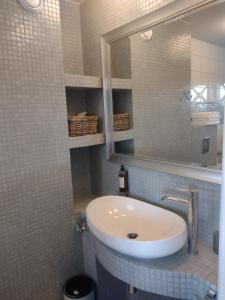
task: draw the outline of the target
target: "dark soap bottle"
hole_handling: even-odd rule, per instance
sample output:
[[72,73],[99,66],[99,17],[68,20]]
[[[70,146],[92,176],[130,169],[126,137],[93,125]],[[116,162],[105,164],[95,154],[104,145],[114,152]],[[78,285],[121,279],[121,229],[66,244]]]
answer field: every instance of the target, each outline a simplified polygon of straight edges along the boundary
[[128,194],[128,171],[126,170],[125,169],[123,165],[120,167],[119,178],[119,189],[120,193]]

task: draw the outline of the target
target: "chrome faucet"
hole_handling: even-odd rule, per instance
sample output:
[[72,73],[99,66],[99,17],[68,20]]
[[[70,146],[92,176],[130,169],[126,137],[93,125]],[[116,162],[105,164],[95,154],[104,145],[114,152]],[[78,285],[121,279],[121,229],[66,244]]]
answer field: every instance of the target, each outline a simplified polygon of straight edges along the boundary
[[174,196],[166,195],[161,198],[162,201],[166,201],[165,200],[178,203],[184,205],[188,206],[188,253],[194,256],[194,255],[198,254],[198,244],[197,246],[198,240],[198,190],[196,189],[187,189],[189,190],[182,189],[178,189],[179,191],[187,193],[188,197],[186,199],[180,198]]
[[210,288],[207,292],[207,294],[204,299],[205,300],[213,300],[217,298],[217,292],[215,290],[211,289]]

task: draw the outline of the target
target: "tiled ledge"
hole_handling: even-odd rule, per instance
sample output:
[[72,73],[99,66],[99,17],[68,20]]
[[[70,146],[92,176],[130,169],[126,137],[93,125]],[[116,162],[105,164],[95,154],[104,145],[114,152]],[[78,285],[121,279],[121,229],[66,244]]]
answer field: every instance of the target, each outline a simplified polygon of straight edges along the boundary
[[132,80],[130,79],[113,78],[112,78],[111,82],[112,88],[112,89],[116,89],[121,90],[119,89],[126,90],[132,90]]
[[131,140],[135,138],[134,131],[134,129],[128,129],[130,130],[122,131],[118,131],[114,132],[114,139],[113,137],[114,142],[122,141]]
[[179,299],[196,300],[203,300],[209,288],[217,289],[217,277],[218,257],[213,252],[211,248],[207,242],[201,241],[199,243],[199,254],[194,257],[187,255],[186,248],[173,255],[161,259],[149,260],[142,260],[129,257],[123,255],[110,249],[95,239],[95,253],[98,259],[104,268],[116,277],[125,282],[134,286],[139,289],[158,294]]
[[[97,76],[91,76],[76,74],[64,74],[65,82],[65,86],[68,87],[81,88],[85,88],[98,89],[103,87],[102,80],[102,78]],[[130,79],[112,78],[112,89],[119,90],[131,90],[132,88],[132,80]]]
[[70,149],[77,148],[92,146],[96,145],[100,145],[105,143],[105,137],[104,133],[96,133],[98,134],[90,135],[81,136],[73,137],[69,137],[69,141]]
[[89,76],[74,74],[65,74],[65,84],[67,87],[71,87],[88,88],[102,88],[102,81],[100,77],[94,76]]

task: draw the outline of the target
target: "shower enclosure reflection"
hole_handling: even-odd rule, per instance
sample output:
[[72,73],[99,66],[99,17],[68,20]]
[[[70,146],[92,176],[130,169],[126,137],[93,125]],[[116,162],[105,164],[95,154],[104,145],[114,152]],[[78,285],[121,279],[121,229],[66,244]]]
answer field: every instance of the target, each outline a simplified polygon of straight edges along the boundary
[[[181,162],[216,169],[221,169],[224,113],[225,87],[225,19],[224,14],[225,4],[221,3],[193,14],[155,26],[148,30],[139,32],[114,42],[110,43],[111,61],[111,71],[112,77],[126,79],[124,83],[130,81],[130,85],[112,88],[113,105],[114,121],[115,130],[114,134],[115,152],[163,161]],[[129,117],[129,125],[127,122],[126,113]]]

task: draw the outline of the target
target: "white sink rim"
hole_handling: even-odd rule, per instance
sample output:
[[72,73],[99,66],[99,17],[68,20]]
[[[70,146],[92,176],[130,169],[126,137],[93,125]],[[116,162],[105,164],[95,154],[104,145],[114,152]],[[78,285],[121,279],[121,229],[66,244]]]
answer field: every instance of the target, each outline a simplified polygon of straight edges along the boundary
[[[176,214],[166,209],[142,201],[127,197],[111,195],[113,196],[105,196],[97,198],[90,202],[86,210],[87,224],[94,236],[107,246],[123,254],[139,258],[158,258],[170,255],[180,250],[185,244],[187,240],[187,227],[183,218]],[[113,211],[116,206],[118,211],[125,209],[130,205],[135,209],[130,212],[126,210],[126,213],[130,213],[126,218],[118,217],[118,221],[114,220],[115,216]],[[155,218],[154,212],[161,214],[169,223],[164,225],[156,220],[151,224],[150,217]],[[135,239],[128,239],[126,235],[127,231],[132,232],[136,232],[140,235]],[[148,231],[148,226],[152,226],[152,225],[156,226],[153,231]],[[172,226],[173,235],[170,231],[170,226]],[[158,234],[162,236],[156,239],[154,236],[158,237]],[[125,233],[120,231],[121,227]],[[112,212],[110,217],[108,212]],[[164,231],[169,231],[166,235]],[[130,228],[135,229],[130,231]],[[113,230],[115,226],[117,229]]]

